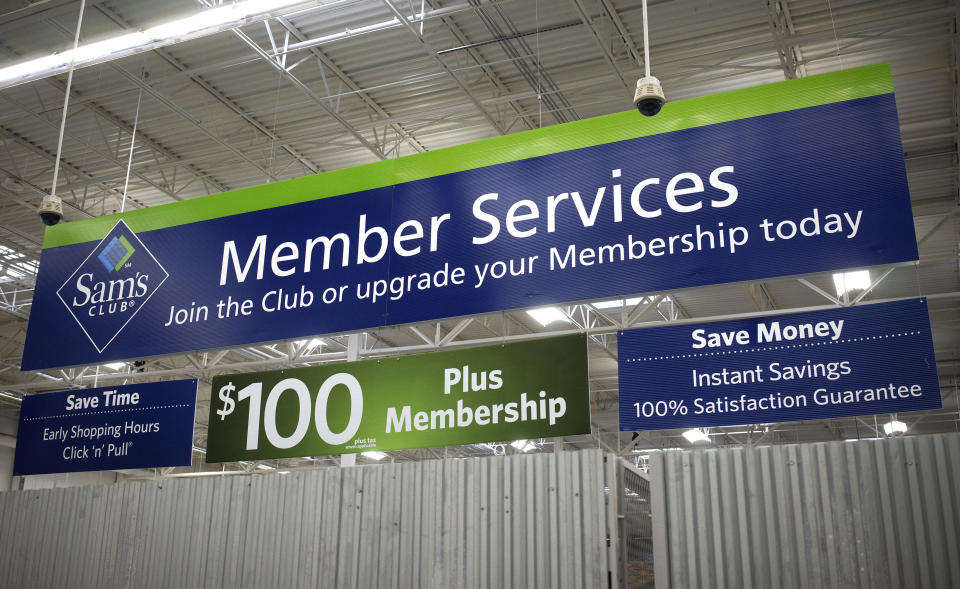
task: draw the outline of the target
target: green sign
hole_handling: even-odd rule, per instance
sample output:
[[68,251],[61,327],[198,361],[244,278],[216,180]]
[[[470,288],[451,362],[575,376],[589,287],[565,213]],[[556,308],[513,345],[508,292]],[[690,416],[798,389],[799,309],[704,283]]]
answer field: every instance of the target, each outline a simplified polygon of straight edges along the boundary
[[402,449],[585,434],[590,432],[590,418],[585,335],[570,336],[469,349],[248,374],[218,376],[213,381],[208,436],[207,463]]

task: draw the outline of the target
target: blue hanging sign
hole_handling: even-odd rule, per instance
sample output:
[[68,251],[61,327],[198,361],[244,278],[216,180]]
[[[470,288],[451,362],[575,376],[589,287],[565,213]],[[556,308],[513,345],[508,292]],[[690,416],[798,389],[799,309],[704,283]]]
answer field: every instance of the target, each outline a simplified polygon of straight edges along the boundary
[[620,431],[629,431],[780,422],[941,408],[941,400],[926,299],[916,299],[722,322],[679,325],[623,331],[618,335]]
[[162,467],[191,465],[197,380],[193,379],[75,390],[25,396],[21,406],[13,475],[17,476],[52,473]]
[[47,229],[22,362],[23,370],[82,364],[305,337],[571,301],[916,260],[917,250],[895,101],[888,67],[875,66],[668,104],[656,118],[631,111],[374,164],[110,217],[67,223]]

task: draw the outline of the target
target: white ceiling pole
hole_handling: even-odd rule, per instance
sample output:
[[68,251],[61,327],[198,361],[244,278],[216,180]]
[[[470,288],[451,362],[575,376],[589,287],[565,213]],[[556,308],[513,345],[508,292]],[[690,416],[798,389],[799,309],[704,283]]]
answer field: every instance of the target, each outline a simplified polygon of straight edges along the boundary
[[[66,120],[74,69],[74,61],[71,57],[66,88],[64,94],[64,103],[61,120],[55,163],[53,179],[51,190],[51,196],[56,196],[58,178]],[[85,0],[81,0],[73,47],[74,55],[79,44],[79,39],[84,10],[85,10]]]
[[124,186],[120,210],[121,214],[125,209],[125,203],[127,196],[129,183],[129,179],[132,166],[132,160],[134,151],[137,127],[139,119],[139,115],[142,99],[143,90],[141,88],[138,94],[138,100],[135,114],[135,118],[132,130],[128,161]]
[[651,77],[649,51],[648,15],[647,10],[647,0],[642,0],[643,39],[644,41],[644,57],[645,77]]

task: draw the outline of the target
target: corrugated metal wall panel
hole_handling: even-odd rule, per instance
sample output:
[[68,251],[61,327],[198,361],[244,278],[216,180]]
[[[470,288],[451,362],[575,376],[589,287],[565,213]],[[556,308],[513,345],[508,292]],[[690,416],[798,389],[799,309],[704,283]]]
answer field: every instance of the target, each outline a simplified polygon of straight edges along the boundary
[[654,514],[654,547],[657,588],[731,587],[838,588],[947,588],[960,586],[960,433],[880,440],[654,453],[650,458],[651,489]]
[[0,587],[79,587],[196,588],[229,587],[446,588],[607,587],[607,551],[607,524],[615,520],[614,505],[608,503],[604,487],[612,485],[602,452],[596,450],[492,458],[417,462],[251,476],[236,476],[0,493]]

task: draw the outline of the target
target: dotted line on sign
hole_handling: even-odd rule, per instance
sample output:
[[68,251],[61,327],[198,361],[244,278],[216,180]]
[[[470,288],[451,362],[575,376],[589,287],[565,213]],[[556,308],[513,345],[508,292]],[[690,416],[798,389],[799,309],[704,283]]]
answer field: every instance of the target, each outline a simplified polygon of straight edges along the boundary
[[871,336],[856,338],[851,338],[834,341],[763,347],[760,348],[714,352],[709,352],[650,357],[642,358],[628,358],[625,362],[643,362],[647,361],[703,357],[739,354],[763,351],[793,349],[807,347],[813,347],[825,345],[832,345],[844,343],[877,340],[896,337],[919,335],[921,331],[908,332],[878,336]]
[[147,407],[140,407],[97,411],[81,413],[68,413],[46,416],[28,418],[24,418],[24,421],[31,421],[55,418],[71,416],[84,416],[102,414],[119,413],[123,413],[131,411],[170,408],[180,408],[189,407],[192,405],[186,404],[179,404],[175,405],[170,405]]

